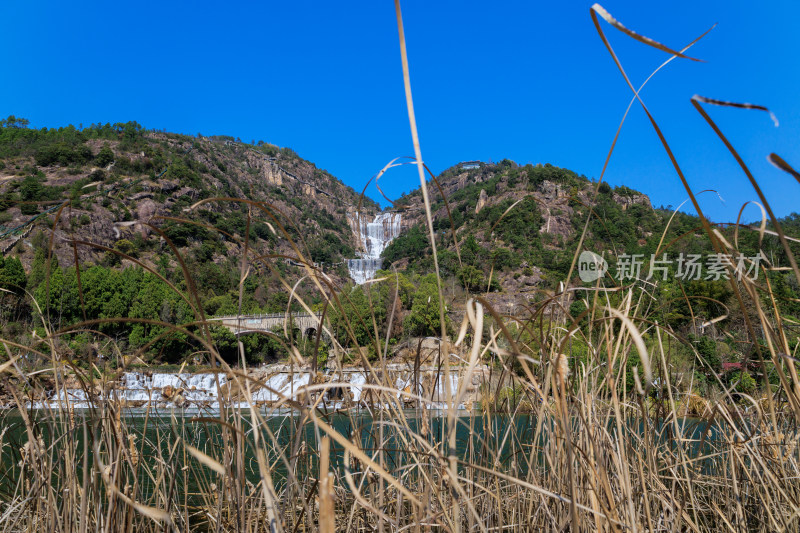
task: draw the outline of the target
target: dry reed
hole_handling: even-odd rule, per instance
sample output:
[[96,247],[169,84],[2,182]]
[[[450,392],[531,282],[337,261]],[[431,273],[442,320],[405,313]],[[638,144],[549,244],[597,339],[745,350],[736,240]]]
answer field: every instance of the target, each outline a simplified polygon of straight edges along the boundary
[[[559,294],[518,316],[502,316],[480,297],[464,302],[465,318],[455,341],[443,329],[440,340],[444,353],[455,352],[468,363],[458,369],[467,383],[480,361],[488,361],[497,375],[484,388],[484,410],[456,412],[465,390],[447,396],[448,411],[436,411],[426,398],[398,390],[386,373],[387,344],[376,337],[378,361],[363,361],[377,410],[350,409],[332,417],[317,400],[333,384],[315,383],[281,402],[283,411],[255,407],[250,392],[263,385],[244,369],[229,367],[216,351],[188,271],[182,262],[188,289],[180,293],[196,314],[193,322],[176,327],[196,340],[245,398],[234,406],[222,396],[219,412],[189,417],[147,410],[138,417],[126,416],[123,406],[108,401],[80,411],[66,403],[36,412],[26,409],[28,398],[42,394],[40,375],[49,374],[58,392],[67,373],[78,373],[87,391],[98,384],[60,360],[55,342],[61,334],[97,327],[94,321],[55,331],[29,347],[4,339],[8,359],[0,368],[19,409],[6,413],[0,427],[0,531],[480,531],[800,531],[800,451],[796,426],[800,416],[800,386],[786,331],[768,287],[747,280],[730,283],[740,305],[754,309],[757,322],[746,324],[754,346],[761,346],[760,364],[777,370],[781,386],[758,401],[750,396],[738,403],[728,391],[715,400],[703,399],[691,388],[679,389],[669,377],[667,340],[681,342],[676,333],[652,320],[653,290],[642,286],[616,287],[613,294],[596,290],[582,315],[574,320],[566,313],[544,312],[565,302]],[[667,62],[685,55],[665,46],[627,30],[598,5],[590,11],[599,34],[659,136],[717,252],[736,251],[706,220],[662,133],[616,57],[597,16],[629,36],[671,55]],[[309,311],[295,289],[301,283],[311,285],[332,309],[340,309],[347,297],[307,259],[303,243],[292,243],[295,261],[305,265],[305,277],[295,282],[279,278],[285,289]],[[783,233],[755,179],[701,104],[730,105],[697,97],[692,102],[739,162],[757,192],[800,280],[800,274]],[[433,226],[414,114],[400,10],[396,2],[409,116],[431,239]],[[281,213],[269,204],[233,199],[212,200],[244,202],[252,216],[263,217],[290,242]],[[242,278],[256,274],[282,257],[258,254],[241,241]],[[632,391],[624,387],[626,362],[633,352],[641,358],[643,371]],[[23,353],[36,353],[49,362],[43,374],[30,375],[19,358]],[[574,338],[589,348],[585,362],[570,361],[567,345]],[[285,348],[299,368],[307,361],[290,339]],[[774,153],[770,160],[796,178],[799,174]],[[660,402],[650,399],[654,376],[661,378]],[[500,388],[509,384],[522,401],[510,401]],[[446,356],[441,360],[445,377],[455,370]],[[345,350],[333,340],[332,355],[340,360]],[[397,398],[401,395],[415,407],[407,410]]]

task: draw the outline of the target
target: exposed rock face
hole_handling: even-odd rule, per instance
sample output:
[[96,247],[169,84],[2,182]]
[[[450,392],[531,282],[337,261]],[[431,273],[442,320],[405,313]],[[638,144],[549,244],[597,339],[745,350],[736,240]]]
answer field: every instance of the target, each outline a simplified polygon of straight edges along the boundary
[[552,207],[546,204],[543,209],[543,214],[544,222],[540,230],[541,233],[546,233],[566,237],[570,235],[573,231],[572,223],[570,219],[571,209],[566,202],[558,203],[556,207]]
[[152,217],[157,213],[158,207],[156,203],[151,199],[147,199],[139,203],[136,210],[137,216],[139,221],[143,223],[149,222]]
[[539,188],[543,197],[547,199],[553,200],[567,196],[562,186],[548,180],[543,181]]
[[274,165],[270,164],[263,167],[262,175],[270,185],[279,186],[283,184],[282,174]]
[[625,210],[632,205],[642,205],[648,208],[652,208],[650,200],[648,196],[644,194],[638,193],[631,195],[622,195],[615,192],[613,194],[613,199],[616,203],[620,204],[623,210]]
[[573,231],[571,217],[573,210],[569,203],[569,194],[562,185],[545,179],[539,186],[536,196],[539,201],[541,213],[544,220],[539,232],[566,237],[570,236]]
[[[57,165],[38,167],[45,175],[43,186],[64,188],[65,199],[75,181],[90,179],[93,186],[81,189],[80,200],[59,218],[55,230],[54,253],[62,267],[71,267],[76,259],[72,248],[63,244],[72,238],[111,247],[120,239],[131,239],[136,232],[152,238],[147,223],[159,226],[171,224],[158,217],[179,217],[222,228],[232,218],[241,220],[242,204],[232,201],[206,203],[190,211],[188,207],[199,200],[215,197],[243,198],[268,204],[284,226],[295,224],[299,233],[310,243],[327,240],[339,251],[355,245],[346,218],[347,209],[359,202],[359,194],[325,171],[304,160],[288,149],[258,146],[206,137],[191,137],[159,132],[146,132],[139,141],[146,149],[129,150],[117,139],[90,139],[85,144],[95,154],[108,145],[117,161],[104,171],[89,165],[70,169]],[[7,228],[28,225],[26,230],[0,237],[0,247],[21,259],[24,268],[29,269],[35,255],[31,240],[40,232],[50,235],[49,224],[34,224],[32,216],[23,214],[17,205],[5,210]],[[268,240],[273,254],[295,255],[288,241],[273,232],[277,239],[266,239],[262,227],[254,246],[265,246]],[[322,268],[339,283],[346,274],[337,266],[346,258],[339,252]],[[104,253],[89,246],[79,246],[78,261],[100,263]],[[22,155],[4,161],[6,169],[36,164],[33,156]],[[25,177],[19,172],[0,183],[0,195],[7,193]],[[142,250],[138,258],[151,264],[161,248]],[[252,210],[253,223],[277,225],[263,213]],[[180,246],[182,254],[201,245],[198,239],[189,239]],[[230,255],[216,254],[210,260],[220,265],[238,253],[231,248]],[[223,237],[226,248],[240,236],[244,226],[240,224],[230,237]],[[368,210],[378,206],[369,199],[362,202]]]
[[196,200],[199,196],[199,192],[197,189],[190,187],[182,187],[177,191],[176,196],[188,197],[192,200]]
[[[538,231],[543,254],[538,257],[551,256],[571,245],[576,232],[580,232],[588,207],[611,199],[610,194],[599,198],[595,196],[596,183],[569,170],[532,165],[523,167],[503,162],[499,164],[488,163],[477,170],[465,171],[459,168],[448,169],[438,177],[438,187],[432,183],[428,186],[429,196],[434,199],[440,198],[439,186],[447,198],[451,214],[461,212],[464,217],[454,217],[456,238],[462,247],[468,235],[487,253],[505,250],[513,256],[520,243],[514,243],[511,235],[489,230],[494,222],[484,217],[493,206],[509,206],[526,198],[534,199],[538,216],[534,212],[526,224],[538,224],[532,221],[540,218],[541,224],[537,227],[524,226],[530,239],[535,240]],[[543,290],[552,289],[553,278],[534,264],[494,269],[486,261],[482,266],[488,283],[489,276],[500,289],[484,295],[487,302],[504,312],[512,312],[515,307],[540,298]],[[405,198],[403,216],[405,225],[426,227],[425,212],[421,195],[416,191]],[[631,205],[640,205],[651,210],[649,197],[631,189],[618,188],[612,199],[624,209]],[[444,202],[434,203],[433,220],[438,227],[445,230],[441,246],[455,252],[449,232],[450,224]],[[400,270],[415,260],[411,258],[401,258],[394,263]],[[648,236],[643,229],[638,229],[636,237],[641,238]],[[547,313],[558,313],[559,309],[554,308]]]
[[174,191],[179,188],[179,184],[173,181],[165,180],[160,180],[159,184],[161,191],[166,193]]
[[153,198],[153,193],[151,192],[144,191],[139,193],[135,194],[130,197],[130,200],[135,202],[144,199],[148,198],[149,199]]
[[482,189],[477,203],[476,205],[475,212],[476,214],[480,212],[483,207],[485,206],[488,201],[488,196],[485,190],[486,189]]

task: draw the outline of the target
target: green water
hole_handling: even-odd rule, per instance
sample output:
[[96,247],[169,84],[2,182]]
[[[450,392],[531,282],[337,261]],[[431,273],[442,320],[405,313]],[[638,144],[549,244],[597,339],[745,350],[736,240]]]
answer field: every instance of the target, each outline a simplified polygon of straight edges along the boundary
[[[142,466],[154,467],[181,440],[222,463],[233,446],[239,446],[246,480],[256,485],[261,479],[255,451],[256,433],[270,465],[269,474],[277,490],[281,489],[290,475],[301,479],[308,475],[316,478],[319,462],[318,450],[323,433],[310,421],[289,412],[271,414],[257,430],[253,426],[249,412],[235,413],[222,418],[229,426],[218,423],[220,414],[177,411],[155,414],[132,412],[123,417],[124,435],[118,438],[127,444],[131,434]],[[404,411],[405,425],[399,427],[387,413],[371,415],[366,411],[319,413],[319,418],[353,442],[368,456],[376,458],[382,435],[382,462],[390,472],[402,470],[408,463],[438,455],[446,456],[452,453],[441,445],[447,426],[446,414],[427,416],[424,423],[418,411]],[[456,449],[452,451],[460,460],[481,463],[499,455],[501,465],[515,460],[515,454],[529,453],[534,441],[535,420],[529,415],[515,416],[513,422],[505,415],[479,416],[463,411],[456,418]],[[109,462],[105,452],[107,439],[117,439],[100,429],[114,424],[108,420],[104,426],[100,411],[76,411],[73,419],[49,415],[43,411],[29,411],[38,437],[57,455],[63,448],[75,450],[73,461],[80,476],[84,464],[94,460],[93,447],[99,447],[104,465]],[[0,419],[3,446],[0,450],[0,492],[11,492],[21,473],[18,464],[28,435],[20,413],[9,412]],[[173,472],[179,490],[198,494],[216,475],[187,455],[179,445]],[[362,467],[358,460],[345,465],[343,449],[339,443],[331,442],[331,468],[358,472]],[[152,479],[140,468],[139,482],[144,495],[153,491]],[[188,462],[189,470],[180,468]],[[227,430],[234,425],[239,431]]]
[[[256,486],[261,480],[256,454],[256,439],[266,454],[271,481],[279,492],[290,478],[316,478],[318,473],[320,440],[324,435],[314,423],[291,412],[264,414],[265,423],[253,426],[249,411],[231,412],[228,416],[179,410],[157,413],[129,412],[117,426],[99,411],[76,411],[73,419],[49,415],[43,411],[30,411],[36,433],[51,450],[51,460],[57,463],[63,450],[75,450],[69,458],[80,476],[85,466],[95,460],[93,449],[99,447],[103,464],[108,464],[108,440],[127,443],[130,434],[139,459],[136,473],[127,473],[126,483],[138,478],[139,494],[145,499],[157,489],[149,473],[161,465],[178,494],[186,494],[186,502],[191,503],[194,495],[208,491],[211,483],[219,484],[218,476],[186,453],[182,441],[222,463],[229,462],[226,471],[243,472],[246,481]],[[372,415],[367,411],[318,413],[319,418],[358,446],[366,455],[383,464],[386,470],[400,477],[409,465],[424,461],[434,465],[444,465],[442,458],[452,454],[465,463],[502,470],[524,478],[530,460],[542,474],[549,470],[541,449],[550,435],[559,435],[554,426],[544,426],[538,435],[535,417],[525,414],[512,417],[502,414],[485,415],[461,411],[456,417],[456,448],[450,451],[441,443],[446,442],[447,418],[445,413],[422,416],[420,412],[407,410],[401,426],[385,412]],[[20,451],[29,437],[19,413],[7,412],[0,419],[2,438],[0,453],[0,495],[12,493],[19,477],[34,474],[20,470]],[[670,431],[647,432],[659,436],[656,444],[669,447],[684,446],[690,456],[699,455],[701,438],[707,452],[718,438],[718,429],[713,427],[706,431],[705,422],[687,420],[686,440],[673,440]],[[331,442],[331,468],[356,475],[364,468],[360,461],[345,461],[344,449],[339,443]],[[641,421],[633,422],[626,429],[641,436],[645,430]],[[111,435],[108,427],[123,427],[121,436]],[[229,458],[233,450],[240,450],[238,462]],[[61,486],[55,472],[52,486]],[[710,462],[705,468],[715,468]]]

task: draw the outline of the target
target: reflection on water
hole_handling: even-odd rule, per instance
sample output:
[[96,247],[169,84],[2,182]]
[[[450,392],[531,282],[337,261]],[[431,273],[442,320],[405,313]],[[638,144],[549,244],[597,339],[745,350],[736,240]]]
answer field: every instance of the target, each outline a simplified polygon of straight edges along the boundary
[[[255,424],[249,410],[227,409],[223,412],[194,409],[128,409],[119,418],[107,410],[78,410],[60,415],[42,410],[29,412],[39,437],[56,451],[66,445],[75,453],[74,461],[79,471],[84,463],[84,441],[88,438],[86,453],[92,456],[95,443],[105,451],[108,427],[117,427],[123,441],[135,443],[137,458],[152,469],[175,449],[176,442],[185,442],[221,462],[231,455],[233,445],[242,452],[241,470],[249,483],[257,485],[261,479],[256,458],[256,442],[265,453],[272,482],[278,491],[284,486],[289,470],[295,477],[314,476],[318,468],[319,439],[324,433],[309,419],[287,409],[259,410],[259,423]],[[323,408],[315,415],[373,458],[382,449],[382,460],[390,472],[400,472],[421,459],[434,462],[453,454],[464,464],[480,465],[486,468],[511,467],[516,476],[524,476],[532,466],[545,476],[550,467],[543,451],[551,435],[562,439],[553,419],[537,428],[536,416],[526,414],[514,416],[460,411],[456,417],[456,450],[447,450],[447,411],[404,410],[402,417],[390,416],[384,411],[357,410],[326,412]],[[20,413],[7,412],[0,421],[5,446],[0,451],[0,463],[8,465],[0,490],[11,490],[19,474],[15,454],[24,447],[28,437]],[[701,441],[708,452],[719,436],[716,425],[707,432],[705,422],[686,419],[683,439],[673,439],[669,424],[647,435],[660,435],[661,441],[650,444],[673,449],[683,445],[687,454],[694,457],[701,455]],[[208,479],[214,475],[205,467],[189,458],[187,468],[176,467],[175,487],[194,495],[208,489]],[[331,468],[359,473],[364,467],[353,458],[346,465],[344,450],[340,444],[332,443]],[[139,468],[143,494],[148,492],[152,480],[147,468]],[[643,434],[643,424],[631,421],[626,430]],[[713,462],[708,462],[699,469],[713,468]]]
[[[231,432],[227,428],[237,426],[244,436],[244,471],[248,480],[256,485],[260,479],[254,446],[254,431],[259,433],[260,446],[267,451],[273,482],[279,489],[287,478],[287,463],[294,465],[296,477],[318,467],[318,432],[313,423],[286,409],[260,411],[264,425],[253,426],[251,413],[247,410],[228,410],[222,419],[232,426],[215,423],[221,417],[219,411],[188,409],[157,410],[151,409],[127,409],[119,420],[127,439],[136,443],[138,456],[153,467],[179,439],[217,459],[224,456],[224,441],[230,443]],[[431,411],[405,410],[402,424],[390,416],[371,415],[368,410],[354,409],[349,411],[317,412],[317,417],[353,442],[357,442],[366,454],[372,456],[378,450],[377,437],[382,427],[384,460],[397,468],[408,463],[410,454],[418,457],[420,452],[427,456],[433,449],[447,456],[441,444],[446,429],[447,411]],[[510,425],[510,418],[502,415],[482,416],[462,410],[457,417],[456,440],[458,444],[455,453],[462,460],[473,460],[490,449],[496,451],[503,447],[497,439],[505,435],[505,449],[500,455],[503,461],[510,459],[512,448],[517,449],[521,442],[528,448],[533,445],[534,419],[527,415],[515,417]],[[98,433],[103,417],[115,417],[110,412],[99,410],[73,410],[73,417],[40,411],[28,411],[45,445],[63,446],[68,444],[77,454],[75,464],[82,465],[85,434],[89,439],[87,451],[91,456],[94,440],[104,440]],[[8,446],[0,452],[4,465],[16,464],[5,455],[22,448],[28,437],[20,413],[7,412],[0,422],[0,429]],[[187,475],[178,476],[176,482],[181,486],[185,483],[190,493],[198,492],[200,479],[208,478],[209,470],[194,462]],[[344,469],[343,447],[333,442],[331,463],[333,468]],[[300,453],[293,456],[291,450],[299,444]],[[143,468],[141,483],[149,483]],[[6,476],[1,485],[16,477],[12,475]],[[350,464],[351,469],[357,472],[361,466]]]

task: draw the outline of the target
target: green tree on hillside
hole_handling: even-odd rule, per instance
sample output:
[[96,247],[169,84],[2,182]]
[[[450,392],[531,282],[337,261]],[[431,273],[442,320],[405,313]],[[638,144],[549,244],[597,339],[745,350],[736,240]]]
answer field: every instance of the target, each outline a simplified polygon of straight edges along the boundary
[[343,345],[351,347],[360,346],[371,347],[371,355],[376,355],[375,344],[376,340],[375,327],[372,320],[377,324],[380,332],[382,327],[386,320],[386,305],[379,290],[374,291],[368,286],[358,285],[350,293],[344,293],[340,296],[341,308],[331,308],[329,312],[336,336]]
[[381,256],[390,264],[402,258],[408,257],[412,260],[422,258],[427,252],[429,247],[428,236],[425,234],[420,226],[414,226],[391,241]]
[[0,288],[19,296],[23,295],[27,282],[25,271],[20,260],[17,257],[5,258],[0,257]]
[[464,287],[466,289],[471,292],[476,292],[485,289],[486,283],[483,271],[471,265],[465,265],[458,271],[458,278]]
[[115,158],[113,153],[108,144],[105,144],[95,158],[95,164],[100,167],[106,167],[113,162]]
[[36,176],[28,176],[21,182],[19,189],[20,199],[23,203],[19,204],[22,214],[31,215],[38,213],[39,207],[36,203],[41,202],[45,200],[45,189],[40,178]]
[[[435,274],[428,274],[420,279],[420,283],[418,289],[413,298],[413,302],[410,313],[406,319],[404,324],[406,332],[410,334],[419,336],[438,335],[441,331],[441,327],[439,305],[439,297],[436,276]],[[449,330],[449,322],[445,325]]]
[[[194,316],[187,303],[163,282],[152,274],[145,273],[143,277],[141,287],[130,308],[130,317],[163,322],[167,324],[181,324],[192,320]],[[159,353],[164,361],[177,362],[186,354],[188,345],[188,336],[184,332],[176,330],[165,325],[137,322],[132,325],[129,339],[132,346],[137,347],[142,347],[152,342],[151,351]]]

